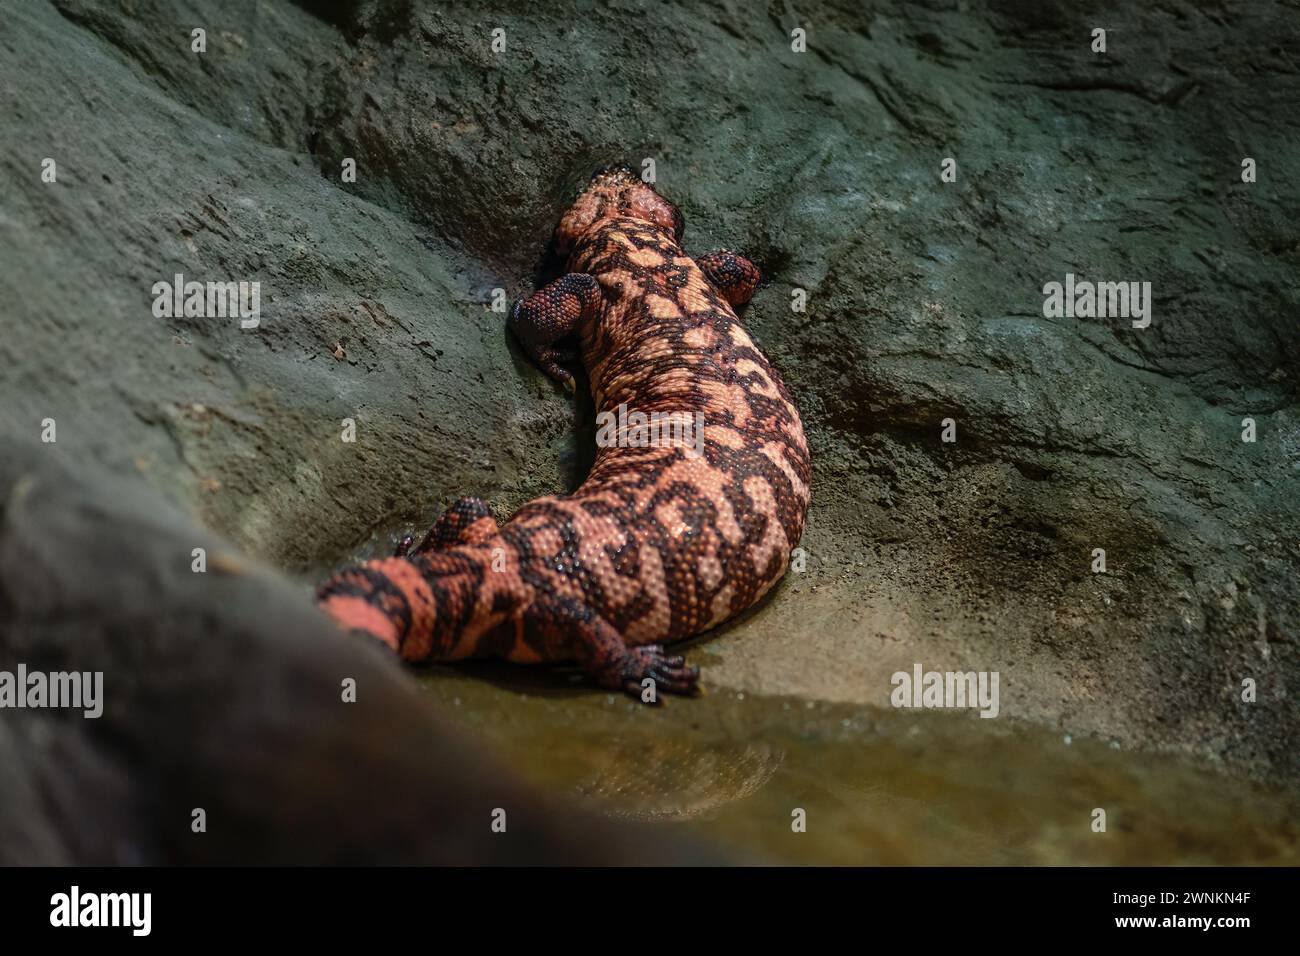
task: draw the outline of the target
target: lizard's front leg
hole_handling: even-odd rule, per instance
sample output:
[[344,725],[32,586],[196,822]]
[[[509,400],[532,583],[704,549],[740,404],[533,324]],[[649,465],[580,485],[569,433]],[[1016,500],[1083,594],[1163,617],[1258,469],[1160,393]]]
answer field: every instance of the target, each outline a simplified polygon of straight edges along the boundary
[[643,691],[643,681],[648,678],[654,681],[657,694],[664,691],[682,695],[694,695],[698,690],[699,669],[686,664],[683,657],[666,655],[660,645],[629,647],[616,629],[585,604],[570,599],[539,597],[525,615],[526,624],[544,642],[548,658],[575,658],[584,671],[600,686],[625,692],[640,699]]
[[734,307],[746,304],[755,292],[761,279],[761,273],[757,266],[748,259],[726,250],[720,250],[696,258],[695,262],[724,300]]
[[584,322],[594,319],[603,301],[599,284],[593,276],[585,273],[569,273],[555,280],[523,301],[516,303],[509,323],[523,347],[545,374],[559,382],[571,393],[576,388],[571,374],[558,363],[566,355],[554,347],[555,342],[577,331]]

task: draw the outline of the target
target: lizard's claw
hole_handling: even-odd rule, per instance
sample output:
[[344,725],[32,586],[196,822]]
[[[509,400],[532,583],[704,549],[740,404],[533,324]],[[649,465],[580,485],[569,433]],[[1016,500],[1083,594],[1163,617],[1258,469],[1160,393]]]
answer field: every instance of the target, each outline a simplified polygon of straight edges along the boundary
[[665,656],[663,649],[660,645],[646,645],[629,649],[625,658],[620,662],[619,677],[622,689],[631,696],[644,700],[644,681],[648,678],[654,682],[656,694],[653,703],[658,703],[658,693],[665,692],[685,696],[695,696],[699,691],[699,669],[687,664],[682,656]]

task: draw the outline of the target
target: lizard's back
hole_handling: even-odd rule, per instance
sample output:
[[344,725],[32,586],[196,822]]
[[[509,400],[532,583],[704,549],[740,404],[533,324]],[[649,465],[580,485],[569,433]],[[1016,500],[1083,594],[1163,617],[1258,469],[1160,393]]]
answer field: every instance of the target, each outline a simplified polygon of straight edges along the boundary
[[[782,381],[700,269],[663,230],[637,219],[611,219],[575,250],[572,270],[594,275],[602,288],[605,306],[579,333],[597,410],[616,425],[640,412],[649,423],[657,413],[662,424],[654,447],[630,447],[643,436],[631,427],[611,443],[598,432],[598,452],[591,474],[573,494],[540,499],[523,507],[502,529],[508,543],[531,542],[536,576],[547,587],[588,601],[635,645],[684,638],[716,625],[754,604],[787,570],[790,553],[801,537],[809,498],[810,463],[800,417]],[[702,442],[694,443],[694,427],[702,420]]]

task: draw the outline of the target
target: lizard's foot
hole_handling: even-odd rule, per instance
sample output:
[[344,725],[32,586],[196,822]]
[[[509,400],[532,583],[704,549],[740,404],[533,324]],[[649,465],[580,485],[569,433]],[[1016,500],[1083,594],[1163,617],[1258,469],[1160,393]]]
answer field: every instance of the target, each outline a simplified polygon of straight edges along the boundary
[[561,363],[570,363],[578,358],[576,351],[545,346],[531,345],[524,348],[540,370],[548,377],[557,382],[570,394],[576,394],[576,383],[573,373]]
[[581,273],[567,273],[513,306],[509,323],[524,350],[547,376],[558,382],[571,392],[575,391],[574,376],[559,363],[566,360],[566,354],[555,346],[557,342],[578,332],[584,323],[595,320],[603,304],[603,294],[597,281],[592,275]]
[[[618,631],[589,607],[576,600],[543,596],[536,598],[525,620],[538,640],[544,657],[557,660],[575,659],[597,685],[609,689],[623,691],[647,703],[658,703],[659,694],[664,692],[690,696],[698,691],[699,668],[687,665],[681,656],[666,656],[660,645],[628,646]],[[647,679],[654,682],[654,694],[647,700],[644,683]]]
[[686,664],[682,656],[666,656],[661,645],[645,645],[630,648],[593,675],[598,684],[609,689],[619,689],[642,700],[646,679],[653,680],[656,693],[665,692],[691,697],[699,692],[699,669]]
[[[525,351],[544,374],[561,385],[572,394],[576,392],[576,385],[573,374],[561,364],[571,362],[578,358],[578,353],[572,349],[562,349],[548,343],[537,342],[525,339],[521,335],[521,341]],[[522,326],[521,311],[524,301],[518,301],[514,306],[511,316],[511,324],[517,329]]]

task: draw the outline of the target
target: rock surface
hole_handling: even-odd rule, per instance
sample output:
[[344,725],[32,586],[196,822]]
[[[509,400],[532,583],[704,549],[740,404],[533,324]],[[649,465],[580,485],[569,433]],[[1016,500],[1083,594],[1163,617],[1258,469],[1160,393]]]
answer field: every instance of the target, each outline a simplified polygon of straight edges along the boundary
[[[660,189],[684,209],[692,252],[727,245],[760,259],[768,275],[745,320],[799,399],[815,460],[806,571],[696,652],[712,687],[887,706],[894,670],[1000,670],[1004,717],[1195,757],[1276,780],[1296,781],[1300,531],[1300,222],[1290,184],[1300,179],[1300,41],[1281,8],[1255,3],[1213,13],[1174,3],[859,3],[663,6],[501,3],[480,14],[405,0],[297,4],[57,0],[15,8],[0,39],[3,110],[0,291],[9,310],[0,352],[0,430],[33,439],[52,417],[65,466],[131,474],[257,559],[299,578],[305,615],[309,584],[330,564],[379,551],[463,493],[488,497],[498,512],[579,481],[592,453],[591,403],[573,404],[527,364],[492,307],[494,289],[518,297],[546,272],[545,241],[577,183],[607,161],[653,159]],[[150,286],[178,272],[198,280],[260,280],[262,324],[244,331],[235,320],[154,318]],[[1044,318],[1042,286],[1072,273],[1089,280],[1152,282],[1152,325],[1136,330],[1126,318]],[[9,593],[38,586],[39,566],[7,564]],[[162,589],[158,607],[179,611],[190,597]],[[1107,29],[1107,53],[1090,51],[1092,28]],[[58,183],[41,182],[42,158],[57,160]],[[791,52],[790,31],[807,29],[808,52]],[[1258,162],[1258,182],[1241,182],[1244,157]],[[206,29],[207,53],[191,52],[193,28]],[[957,160],[956,182],[940,181],[943,158]],[[1095,548],[1106,550],[1106,574],[1092,574]],[[344,418],[356,422],[356,443],[341,441]],[[956,423],[956,443],[940,441],[945,418]],[[807,291],[807,311],[791,311],[795,289]],[[356,183],[341,179],[344,159],[356,160]],[[1259,440],[1241,441],[1248,416]],[[1259,699],[1241,702],[1247,677]]]

